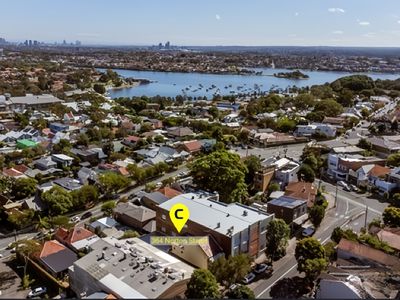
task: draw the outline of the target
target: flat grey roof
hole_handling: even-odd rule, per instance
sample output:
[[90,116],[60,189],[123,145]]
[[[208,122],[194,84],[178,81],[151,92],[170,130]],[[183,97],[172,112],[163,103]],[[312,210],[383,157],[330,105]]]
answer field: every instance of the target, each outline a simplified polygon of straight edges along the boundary
[[[98,241],[91,245],[92,251],[74,263],[74,267],[80,268],[84,270],[97,280],[108,287],[116,296],[124,298],[148,298],[153,299],[157,298],[176,283],[184,279],[189,279],[194,269],[187,264],[143,241],[138,238],[134,238],[125,240],[120,240],[113,238],[106,238]],[[101,255],[104,251],[104,257]]]
[[232,235],[242,231],[251,225],[259,221],[265,220],[272,217],[272,215],[260,211],[251,207],[236,203],[227,204],[207,199],[210,195],[205,192],[201,199],[199,193],[190,193],[177,196],[159,205],[158,206],[168,211],[177,203],[182,203],[188,207],[190,214],[189,219],[193,222],[200,224],[224,235],[228,235],[228,231],[233,226]]
[[290,197],[284,196],[277,198],[272,200],[268,202],[268,206],[270,204],[277,206],[280,206],[288,208],[293,208],[297,207],[306,203],[306,201],[305,201],[294,199]]
[[64,101],[52,95],[25,95],[27,96],[15,97],[11,97],[10,99],[12,103],[17,104],[28,104],[26,105],[35,104],[44,104],[59,103],[64,102]]

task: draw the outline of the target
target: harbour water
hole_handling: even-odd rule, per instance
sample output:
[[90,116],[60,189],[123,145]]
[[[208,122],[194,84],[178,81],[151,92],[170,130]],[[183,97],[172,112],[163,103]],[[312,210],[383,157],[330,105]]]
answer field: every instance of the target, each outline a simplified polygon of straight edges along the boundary
[[[159,96],[174,97],[178,95],[184,95],[194,97],[201,97],[205,96],[210,99],[216,93],[223,95],[229,95],[237,93],[247,93],[267,91],[273,88],[285,89],[294,85],[300,87],[309,86],[331,82],[341,77],[355,74],[351,73],[330,71],[301,71],[310,77],[307,79],[297,79],[278,78],[271,76],[275,73],[282,72],[289,72],[290,70],[266,68],[256,69],[256,71],[262,71],[262,75],[239,75],[191,73],[168,72],[148,71],[138,71],[115,69],[117,73],[124,77],[130,77],[140,79],[149,79],[151,83],[128,88],[116,89],[109,90],[109,96],[113,98],[139,96]],[[374,79],[395,79],[400,78],[400,74],[368,73],[364,73]],[[101,72],[105,69],[99,69]]]

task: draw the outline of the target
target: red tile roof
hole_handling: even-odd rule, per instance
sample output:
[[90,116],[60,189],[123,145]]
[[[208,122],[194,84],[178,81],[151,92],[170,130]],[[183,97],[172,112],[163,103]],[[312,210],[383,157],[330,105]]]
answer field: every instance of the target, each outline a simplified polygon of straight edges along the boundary
[[63,242],[69,245],[70,245],[78,241],[86,239],[90,237],[95,236],[95,234],[88,230],[83,227],[75,227],[70,230],[69,231],[63,228],[59,228],[56,233],[55,237],[58,241]]
[[57,241],[56,240],[53,240],[45,242],[39,256],[40,258],[44,258],[50,255],[57,253],[66,249],[66,247]]
[[14,168],[11,168],[7,169],[3,169],[3,171],[2,172],[4,176],[13,177],[18,177],[23,175],[24,174],[17,170],[14,169]]
[[196,152],[201,150],[201,144],[200,142],[196,140],[191,140],[193,141],[188,141],[183,143],[183,145],[186,151],[189,152]]
[[158,190],[157,191],[161,193],[165,196],[170,199],[177,196],[182,194],[182,193],[170,187],[164,187]]
[[132,142],[138,142],[140,139],[140,137],[134,136],[128,136],[124,139],[127,141]]
[[313,183],[305,182],[290,182],[286,188],[285,193],[286,196],[289,196],[296,199],[307,201],[307,203],[308,207],[312,207],[314,203],[316,194],[316,189]]
[[383,177],[388,174],[390,173],[391,169],[387,167],[385,167],[378,165],[376,165],[370,170],[369,175],[375,177]]

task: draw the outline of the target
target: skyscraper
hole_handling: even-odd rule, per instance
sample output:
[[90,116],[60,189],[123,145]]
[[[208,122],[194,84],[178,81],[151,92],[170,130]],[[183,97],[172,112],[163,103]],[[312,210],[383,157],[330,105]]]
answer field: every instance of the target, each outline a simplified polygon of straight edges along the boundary
[[170,49],[170,43],[168,40],[165,45],[166,50],[167,49]]

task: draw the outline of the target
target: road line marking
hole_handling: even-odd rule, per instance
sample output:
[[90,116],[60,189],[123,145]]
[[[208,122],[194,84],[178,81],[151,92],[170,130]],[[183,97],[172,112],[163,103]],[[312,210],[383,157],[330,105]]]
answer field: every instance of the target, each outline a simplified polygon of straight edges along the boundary
[[294,265],[288,270],[283,274],[275,281],[265,289],[258,295],[255,297],[258,298],[272,287],[276,282],[280,280],[290,272],[296,267],[297,267],[297,263]]

